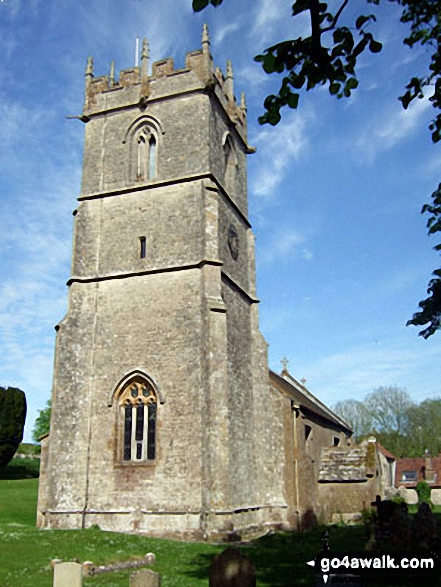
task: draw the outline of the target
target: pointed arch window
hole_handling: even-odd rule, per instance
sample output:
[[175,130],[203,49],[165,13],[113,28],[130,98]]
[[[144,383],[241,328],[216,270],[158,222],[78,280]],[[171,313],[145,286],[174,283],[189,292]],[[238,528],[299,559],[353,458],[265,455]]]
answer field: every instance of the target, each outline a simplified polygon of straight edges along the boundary
[[141,463],[156,460],[156,431],[157,409],[157,397],[151,384],[139,377],[130,381],[122,391],[119,401],[119,413],[122,423],[122,443],[121,458],[123,462]]
[[230,134],[229,133],[225,135],[223,145],[224,154],[225,176],[225,188],[230,192],[234,194],[235,188],[235,183],[237,172],[237,167],[238,163],[234,145]]
[[136,181],[145,181],[153,179],[157,176],[157,141],[155,135],[149,126],[145,126],[135,135],[136,153]]

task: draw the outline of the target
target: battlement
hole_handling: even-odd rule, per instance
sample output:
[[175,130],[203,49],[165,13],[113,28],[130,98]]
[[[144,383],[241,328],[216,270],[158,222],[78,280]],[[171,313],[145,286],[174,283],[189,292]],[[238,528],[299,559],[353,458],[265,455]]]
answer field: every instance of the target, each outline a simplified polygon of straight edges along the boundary
[[233,72],[231,62],[227,62],[225,75],[219,67],[214,68],[207,26],[204,25],[202,37],[202,48],[186,54],[185,68],[175,69],[173,59],[166,58],[153,63],[149,73],[149,51],[147,39],[143,39],[140,64],[121,71],[116,79],[114,62],[111,63],[109,75],[95,77],[93,58],[88,58],[85,78],[85,98],[82,119],[86,122],[93,117],[124,108],[134,107],[144,111],[150,102],[156,101],[194,92],[202,92],[214,94],[246,143],[246,105],[243,93],[239,104],[234,94]]

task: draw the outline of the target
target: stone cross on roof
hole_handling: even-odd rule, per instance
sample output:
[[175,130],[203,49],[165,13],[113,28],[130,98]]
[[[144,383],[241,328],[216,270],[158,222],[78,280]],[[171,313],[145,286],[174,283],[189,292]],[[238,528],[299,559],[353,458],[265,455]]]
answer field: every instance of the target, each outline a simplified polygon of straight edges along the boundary
[[288,373],[288,369],[287,369],[289,362],[289,360],[285,357],[283,357],[280,362],[282,364],[283,370],[282,368],[282,373]]

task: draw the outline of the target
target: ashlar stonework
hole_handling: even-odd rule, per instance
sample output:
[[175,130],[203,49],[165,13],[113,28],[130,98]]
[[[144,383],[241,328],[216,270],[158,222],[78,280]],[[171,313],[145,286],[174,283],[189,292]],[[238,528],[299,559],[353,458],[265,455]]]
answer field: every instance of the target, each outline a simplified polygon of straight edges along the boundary
[[254,240],[248,217],[247,156],[255,150],[248,145],[245,97],[238,103],[234,95],[232,67],[229,62],[225,74],[213,66],[208,33],[204,27],[201,49],[187,54],[185,68],[176,70],[170,58],[154,63],[150,73],[147,41],[143,43],[141,65],[122,71],[117,81],[112,64],[110,76],[94,77],[92,58],[87,63],[84,110],[79,118],[86,124],[82,186],[74,216],[74,237],[68,311],[56,328],[57,333],[50,436],[43,441],[37,525],[46,528],[83,528],[97,524],[103,529],[189,539],[210,539],[279,527],[297,527],[305,510],[318,507],[315,488],[306,493],[299,489],[301,474],[317,483],[318,472],[312,463],[319,448],[305,447],[304,426],[312,427],[320,445],[330,445],[337,436],[345,444],[352,432],[344,422],[306,397],[295,380],[268,373],[267,345],[259,330],[255,277]]

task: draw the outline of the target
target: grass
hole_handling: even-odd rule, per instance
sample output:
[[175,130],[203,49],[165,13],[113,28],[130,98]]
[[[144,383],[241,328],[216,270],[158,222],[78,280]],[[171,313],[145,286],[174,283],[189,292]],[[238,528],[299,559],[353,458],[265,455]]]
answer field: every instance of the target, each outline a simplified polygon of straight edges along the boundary
[[[51,559],[58,558],[64,561],[75,559],[82,561],[90,560],[99,565],[124,560],[154,552],[156,556],[156,563],[152,568],[161,575],[162,587],[207,587],[209,567],[215,555],[227,546],[202,543],[185,543],[103,531],[93,528],[79,531],[39,530],[35,528],[35,519],[38,479],[32,478],[19,479],[9,478],[0,480],[0,587],[51,587],[52,581]],[[317,529],[307,533],[282,533],[268,536],[242,547],[255,565],[259,587],[315,586],[314,572],[305,563],[316,555],[320,547],[323,530]],[[344,544],[350,543],[353,550],[362,550],[364,544],[363,529],[359,527],[333,527],[331,531],[330,543],[334,550],[342,549]],[[84,587],[128,587],[131,570],[109,573],[85,579],[83,583]]]
[[[148,552],[154,552],[158,560],[153,569],[161,574],[163,587],[171,587],[207,585],[208,569],[199,569],[195,573],[195,560],[200,564],[211,564],[212,557],[223,548],[215,545],[176,542],[102,531],[95,528],[79,531],[39,530],[35,528],[35,517],[37,497],[38,479],[0,479],[0,587],[50,587],[52,580],[51,560],[57,558],[66,561],[76,558],[81,561],[90,560],[97,564],[102,564],[124,560],[144,555]],[[83,581],[84,587],[128,587],[130,571],[100,575]]]
[[[56,557],[64,561],[75,559],[80,561],[91,560],[97,565],[126,560],[153,552],[156,556],[156,563],[152,568],[161,575],[161,587],[208,587],[208,571],[214,556],[227,546],[223,545],[178,542],[103,531],[93,528],[77,531],[41,530],[35,529],[35,519],[38,479],[32,478],[2,478],[0,482],[0,587],[50,587],[52,583],[52,570],[49,562]],[[307,566],[305,562],[314,558],[320,550],[323,528],[301,533],[290,532],[273,534],[239,547],[251,558],[256,568],[257,582],[258,587],[311,587],[316,585],[314,570]],[[366,539],[364,526],[330,526],[329,544],[333,552],[360,552],[364,550]],[[109,573],[85,579],[83,587],[128,587],[131,570]]]

